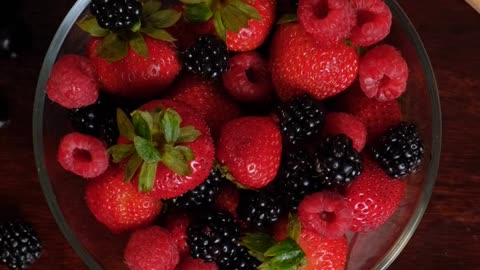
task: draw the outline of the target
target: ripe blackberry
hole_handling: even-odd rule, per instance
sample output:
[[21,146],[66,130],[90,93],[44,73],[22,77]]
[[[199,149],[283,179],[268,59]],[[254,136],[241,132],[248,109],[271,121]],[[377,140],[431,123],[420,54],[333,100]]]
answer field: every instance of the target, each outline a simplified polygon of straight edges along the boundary
[[285,207],[291,211],[296,211],[300,203],[305,196],[312,194],[321,190],[323,186],[319,180],[313,177],[313,167],[308,153],[301,149],[294,151],[289,151],[284,154],[278,176],[276,189],[280,196]]
[[242,220],[254,226],[261,228],[266,225],[271,224],[277,221],[281,213],[281,205],[278,201],[276,197],[270,193],[264,190],[259,191],[247,190],[243,190],[240,194],[239,204],[237,209],[237,213]]
[[41,254],[41,246],[38,237],[30,225],[19,222],[8,222],[4,223],[0,223],[0,264],[5,264],[11,269],[25,269],[37,260]]
[[352,140],[343,134],[326,137],[314,154],[313,160],[315,175],[325,186],[343,185],[349,183],[356,177],[360,175],[362,168],[362,161],[360,155],[353,147]]
[[237,252],[237,256],[236,256],[226,263],[220,265],[220,269],[223,270],[256,270],[260,263],[257,259],[249,254],[247,249],[245,247],[241,246],[238,250]]
[[209,206],[213,203],[215,195],[216,195],[220,188],[220,184],[224,178],[220,172],[216,168],[212,168],[211,172],[205,181],[199,186],[192,190],[187,192],[180,196],[172,199],[171,202],[173,207],[182,208],[199,208],[203,206]]
[[202,76],[213,79],[217,79],[221,77],[222,73],[228,69],[228,51],[225,42],[212,35],[205,35],[198,38],[196,42],[184,52],[184,65],[187,70],[193,73],[202,75]]
[[142,10],[142,6],[140,2],[136,0],[92,0],[90,7],[90,12],[95,16],[100,27],[114,31],[126,30],[130,28],[137,23],[140,19]]
[[119,134],[116,119],[116,108],[120,107],[129,114],[131,108],[119,101],[115,101],[110,97],[104,94],[101,94],[96,103],[86,107],[70,110],[69,115],[73,129],[81,133],[83,133],[98,137],[102,139],[110,146],[116,144]]
[[240,228],[231,215],[225,212],[218,212],[210,211],[206,213],[203,213],[196,217],[188,227],[187,232],[187,241],[190,251],[191,256],[196,259],[201,259],[207,262],[211,262],[214,261],[222,265],[226,264],[236,256],[240,246]]
[[403,122],[397,126],[390,128],[378,141],[372,149],[374,159],[376,160],[388,175],[394,178],[399,178],[414,173],[421,164],[424,152],[424,147],[421,139],[415,125]]
[[307,95],[302,95],[282,104],[278,108],[278,114],[280,122],[280,127],[285,141],[290,144],[294,145],[305,141],[319,134],[324,123],[326,110],[324,105],[320,102]]

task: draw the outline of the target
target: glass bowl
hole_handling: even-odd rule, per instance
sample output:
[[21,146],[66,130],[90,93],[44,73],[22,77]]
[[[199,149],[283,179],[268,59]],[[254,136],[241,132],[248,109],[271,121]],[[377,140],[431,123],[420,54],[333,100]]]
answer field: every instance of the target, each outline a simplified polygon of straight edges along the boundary
[[[75,27],[75,22],[83,15],[90,0],[78,0],[65,18],[54,37],[47,53],[40,73],[36,92],[33,117],[33,133],[35,157],[42,188],[50,208],[61,230],[73,248],[90,269],[127,269],[123,262],[123,249],[129,234],[116,235],[111,233],[93,218],[84,202],[84,181],[63,170],[56,160],[57,145],[61,137],[70,131],[67,112],[50,102],[45,95],[46,83],[54,63],[59,56],[66,53],[82,53],[88,39],[87,34]],[[425,160],[420,171],[407,179],[408,186],[407,193],[399,208],[386,224],[373,232],[349,235],[350,249],[347,269],[386,269],[403,249],[414,232],[423,215],[429,200],[438,170],[441,142],[441,113],[437,87],[431,65],[422,43],[410,21],[399,5],[393,0],[385,0],[393,14],[392,30],[386,42],[400,49],[408,64],[410,71],[408,90],[401,99],[403,113],[406,120],[416,122],[425,142]]]

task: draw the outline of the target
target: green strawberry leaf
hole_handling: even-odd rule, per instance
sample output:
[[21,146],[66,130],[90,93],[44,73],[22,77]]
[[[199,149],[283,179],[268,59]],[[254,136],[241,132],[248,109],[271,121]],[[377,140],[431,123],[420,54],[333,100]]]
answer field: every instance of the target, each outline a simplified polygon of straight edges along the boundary
[[136,172],[143,162],[143,159],[136,153],[134,153],[127,163],[125,170],[125,176],[124,180],[125,182],[129,182],[132,179]]
[[289,13],[281,16],[277,22],[277,24],[283,24],[292,22],[296,22],[298,19],[297,20],[297,16],[298,15]]
[[180,18],[181,17],[181,13],[175,10],[171,9],[167,9],[163,10],[160,10],[154,13],[149,17],[148,22],[150,25],[156,28],[167,28],[173,26]]
[[189,162],[185,158],[181,150],[177,149],[170,144],[166,144],[163,149],[161,162],[172,171],[182,176],[189,176],[192,172]]
[[301,224],[299,219],[297,215],[295,214],[290,213],[288,217],[287,233],[290,238],[294,240],[297,240],[301,232]]
[[194,142],[202,133],[196,129],[192,126],[181,127],[179,136],[176,142],[179,143],[185,143]]
[[162,40],[168,42],[173,42],[177,40],[172,36],[165,30],[152,27],[145,27],[140,30],[140,31],[145,34],[154,39],[158,40]]
[[175,146],[175,149],[181,152],[185,159],[185,160],[189,162],[194,160],[195,159],[195,155],[193,151],[190,147],[180,145],[176,145],[178,146]]
[[257,233],[249,233],[242,237],[241,241],[241,245],[245,247],[249,250],[249,253],[263,263],[266,259],[264,253],[271,247],[275,244],[275,240],[269,235],[265,233],[259,232]]
[[234,33],[239,33],[240,29],[248,27],[248,23],[249,19],[248,15],[244,13],[232,5],[227,5],[221,10],[222,20],[227,30]]
[[128,41],[121,38],[115,33],[111,33],[105,37],[98,48],[96,52],[99,57],[104,59],[110,62],[116,62],[124,58],[128,53]]
[[300,251],[298,246],[296,242],[292,239],[286,239],[269,248],[269,249],[265,251],[264,255],[267,257],[273,257],[277,256],[282,255],[285,253],[295,251]]
[[144,1],[142,8],[142,16],[144,19],[148,19],[149,17],[160,9],[162,5],[161,1],[155,0],[150,0],[145,2]]
[[148,48],[143,37],[141,33],[136,33],[132,34],[130,39],[129,42],[130,47],[134,50],[135,53],[148,59],[149,57]]
[[180,2],[182,2],[184,4],[191,4],[189,5],[198,4],[204,2],[204,0],[180,0]]
[[139,180],[138,187],[139,191],[148,192],[152,190],[155,182],[158,163],[150,163],[144,162],[142,165],[139,176]]
[[91,36],[96,37],[104,37],[108,35],[109,31],[106,29],[100,27],[95,17],[86,17],[76,24],[82,29],[82,30],[90,34]]
[[149,141],[152,141],[153,120],[151,116],[148,112],[138,111],[134,111],[132,114],[132,119],[135,130],[135,133],[139,136]]
[[135,148],[139,156],[147,163],[157,163],[157,162],[161,161],[162,157],[160,153],[153,143],[139,136],[135,136],[134,141]]
[[199,2],[201,3],[193,4],[188,4],[184,5],[184,17],[186,21],[193,23],[203,23],[208,21],[213,15],[213,13],[208,4],[204,2]]
[[116,112],[116,116],[117,124],[120,135],[121,135],[132,141],[135,136],[135,130],[133,125],[128,116],[121,109],[117,108]]
[[130,29],[133,33],[134,33],[138,32],[141,28],[142,24],[141,25],[141,21],[139,21],[135,23]]
[[135,153],[135,148],[132,144],[126,145],[122,144],[118,144],[109,148],[107,152],[112,156],[112,161],[115,163],[119,163],[130,156]]
[[264,254],[265,257],[271,257],[268,261],[264,262],[260,267],[260,269],[293,269],[300,264],[305,257],[305,255],[298,245],[294,240],[290,239],[286,239],[268,249]]
[[259,13],[256,9],[256,8],[249,4],[241,0],[234,0],[230,2],[230,5],[232,5],[249,17],[249,18],[261,21],[262,19]]
[[218,12],[214,14],[214,26],[216,30],[217,34],[221,39],[225,41],[226,39],[226,29],[224,23],[223,24],[221,13]]
[[180,125],[182,121],[182,120],[179,114],[175,111],[171,109],[167,109],[164,113],[160,123],[161,129],[163,132],[165,139],[166,143],[173,143],[177,141],[180,135]]

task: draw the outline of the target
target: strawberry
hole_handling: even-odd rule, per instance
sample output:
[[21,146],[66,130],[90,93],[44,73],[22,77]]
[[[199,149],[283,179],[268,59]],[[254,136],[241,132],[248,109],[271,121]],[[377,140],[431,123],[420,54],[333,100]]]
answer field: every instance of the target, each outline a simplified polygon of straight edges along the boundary
[[321,42],[316,40],[305,32],[299,24],[295,23],[288,23],[280,26],[273,38],[270,54],[272,80],[275,86],[278,96],[283,100],[287,100],[293,97],[306,93],[320,100],[333,96],[343,91],[353,82],[357,75],[358,69],[358,56],[354,48],[348,46],[342,42],[331,48],[325,48],[321,46]]
[[348,242],[345,236],[337,239],[328,240],[309,230],[302,229],[302,231],[297,241],[298,244],[305,254],[307,261],[307,265],[300,267],[299,270],[322,270],[324,269],[341,270],[345,269],[348,251]]
[[388,176],[377,164],[365,157],[364,158],[364,169],[361,175],[350,185],[346,189],[345,195],[347,202],[353,211],[353,221],[349,230],[356,232],[365,232],[373,230],[384,224],[395,211],[406,193],[406,183],[403,181],[396,180]]
[[231,120],[240,116],[240,108],[227,96],[224,93],[221,85],[213,81],[204,79],[198,76],[186,75],[180,79],[173,87],[173,93],[171,97],[174,100],[183,102],[189,105],[199,113],[203,117],[210,128],[214,138],[216,138],[223,124]]
[[177,270],[217,270],[219,269],[217,265],[213,262],[204,262],[203,260],[199,259],[193,259],[189,254],[185,254],[181,257],[179,265],[174,269]]
[[108,149],[112,155],[113,161],[117,163],[126,163],[125,179],[138,183],[139,190],[151,193],[155,198],[166,199],[176,197],[200,185],[208,176],[213,165],[214,151],[213,142],[208,127],[200,116],[186,104],[170,100],[154,100],[142,106],[132,113],[132,121],[120,110],[118,111],[117,120],[121,136],[120,143]]
[[186,213],[179,212],[174,212],[176,213],[171,213],[166,216],[166,220],[165,227],[170,233],[175,242],[180,253],[184,253],[189,251],[187,241],[187,228],[190,222],[190,220]]
[[131,183],[124,183],[124,167],[112,166],[101,176],[88,182],[86,189],[86,202],[88,207],[97,220],[108,228],[113,232],[119,232],[133,230],[147,225],[153,221],[160,213],[162,208],[162,202],[154,198],[148,194],[139,192]]
[[243,117],[231,121],[225,125],[222,129],[217,149],[217,158],[221,164],[225,166],[238,184],[250,188],[260,188],[265,186],[273,180],[277,174],[281,155],[282,147],[280,130],[275,122],[270,117]]
[[134,232],[129,240],[124,252],[125,262],[130,270],[149,270],[153,269],[158,270],[174,270],[177,265],[178,265],[180,256],[172,237],[168,231],[158,226],[154,226]]

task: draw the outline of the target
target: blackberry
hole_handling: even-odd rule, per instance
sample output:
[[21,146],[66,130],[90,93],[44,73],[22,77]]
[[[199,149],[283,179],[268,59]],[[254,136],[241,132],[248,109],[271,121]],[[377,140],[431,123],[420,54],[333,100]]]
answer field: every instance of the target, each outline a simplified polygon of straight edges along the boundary
[[11,269],[25,269],[36,261],[41,256],[41,245],[37,236],[30,225],[19,222],[7,222],[0,224],[0,264],[5,264]]
[[241,246],[238,250],[237,252],[237,256],[233,258],[229,261],[226,263],[220,265],[220,269],[223,270],[256,270],[260,263],[257,259],[249,254],[247,249],[245,247]]
[[279,170],[276,187],[277,192],[281,196],[284,206],[291,211],[297,211],[298,206],[305,196],[309,195],[322,190],[323,186],[321,182],[317,178],[313,177],[313,167],[308,153],[300,148],[294,151],[287,151],[282,158],[282,163]]
[[140,2],[136,0],[92,0],[90,7],[90,12],[95,16],[100,27],[114,31],[118,31],[127,30],[140,21],[141,14],[142,10],[142,6]]
[[394,178],[399,178],[414,173],[421,164],[424,152],[424,147],[421,139],[415,125],[403,122],[398,125],[398,126],[390,128],[377,142],[372,149],[374,159],[376,160],[388,175]]
[[171,202],[173,207],[182,208],[199,208],[203,206],[208,206],[212,204],[215,196],[219,190],[220,186],[220,183],[224,178],[220,172],[216,168],[212,168],[211,172],[205,181],[201,185],[190,191],[178,197],[172,199]]
[[217,79],[221,77],[222,73],[228,69],[228,51],[225,42],[212,35],[205,35],[198,38],[196,42],[184,52],[184,65],[187,70],[193,73],[202,75],[202,76],[213,79]]
[[264,190],[259,191],[247,190],[242,190],[240,194],[239,204],[237,209],[237,213],[241,219],[251,225],[261,228],[266,225],[271,224],[277,221],[281,213],[281,206],[278,201],[276,197],[270,193]]
[[280,122],[280,127],[285,141],[289,144],[294,145],[305,141],[319,134],[325,121],[326,110],[323,103],[307,95],[303,95],[294,98],[278,107],[278,114]]
[[315,176],[326,186],[343,185],[349,183],[356,177],[360,175],[362,168],[362,162],[360,154],[353,148],[352,140],[343,134],[331,136],[324,139],[314,155],[313,160]]
[[189,247],[191,256],[196,259],[201,259],[207,262],[211,262],[214,261],[221,265],[225,265],[236,256],[240,246],[240,228],[231,215],[225,212],[221,212],[209,211],[209,212],[201,214],[193,220],[187,229],[187,243]]

